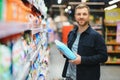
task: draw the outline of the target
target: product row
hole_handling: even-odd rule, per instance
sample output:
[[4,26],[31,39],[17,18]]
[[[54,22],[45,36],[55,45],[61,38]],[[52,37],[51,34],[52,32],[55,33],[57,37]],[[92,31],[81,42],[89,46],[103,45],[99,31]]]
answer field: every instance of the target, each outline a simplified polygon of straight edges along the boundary
[[36,80],[40,78],[47,78],[48,67],[49,57],[49,52],[46,32],[40,32],[33,35],[31,35],[31,31],[25,31],[23,35],[21,37],[21,35],[17,37],[17,35],[15,38],[4,43],[3,42],[5,41],[1,40],[0,49],[0,79],[5,80]]

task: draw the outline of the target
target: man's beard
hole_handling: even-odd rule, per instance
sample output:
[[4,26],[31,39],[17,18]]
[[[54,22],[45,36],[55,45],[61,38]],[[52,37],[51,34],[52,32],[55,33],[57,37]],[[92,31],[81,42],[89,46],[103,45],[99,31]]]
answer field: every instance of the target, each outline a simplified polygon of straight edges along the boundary
[[82,27],[83,25],[83,27],[87,25],[88,25],[89,21],[87,21],[83,24],[79,24],[81,23],[77,22],[79,25],[80,26]]

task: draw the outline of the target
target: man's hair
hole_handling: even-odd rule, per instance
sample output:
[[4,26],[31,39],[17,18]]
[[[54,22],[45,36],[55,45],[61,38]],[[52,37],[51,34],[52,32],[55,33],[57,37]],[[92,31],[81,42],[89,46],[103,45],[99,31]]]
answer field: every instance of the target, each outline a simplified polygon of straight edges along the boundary
[[85,3],[81,3],[75,7],[75,13],[77,9],[86,8],[88,9],[88,13],[90,13],[90,10],[89,5],[88,7]]

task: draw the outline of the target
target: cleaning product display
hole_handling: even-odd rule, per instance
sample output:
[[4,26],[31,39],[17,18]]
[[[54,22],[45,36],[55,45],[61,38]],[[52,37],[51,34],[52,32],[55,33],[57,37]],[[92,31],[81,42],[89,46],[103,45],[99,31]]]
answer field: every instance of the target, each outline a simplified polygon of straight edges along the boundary
[[[48,53],[49,55],[48,51],[49,52],[48,50],[44,50],[40,49],[38,53],[37,59],[36,59],[32,65],[31,65],[29,74],[26,80],[48,80],[48,75],[47,77],[48,73]],[[43,53],[44,51],[44,55]]]
[[[2,79],[3,80],[40,80],[42,79],[47,80],[48,70],[49,55],[49,51],[46,45],[45,44],[47,44],[47,39],[44,38],[46,33],[40,32],[36,34],[38,35],[34,37],[36,38],[35,42],[32,37],[32,36],[30,37],[28,33],[23,33],[28,36],[26,36],[27,37],[23,36],[20,37],[7,42],[6,45],[6,47],[4,44],[0,44],[0,80]],[[44,35],[44,37],[42,37],[40,36]],[[39,43],[37,44],[35,46],[35,43]],[[44,45],[43,43],[44,42]]]
[[68,58],[72,60],[75,60],[76,59],[76,55],[63,43],[57,40],[55,40],[55,43],[58,49]]
[[49,80],[47,79],[48,71],[48,62],[49,58],[48,54],[49,50],[48,51],[47,32],[46,25],[41,23],[41,20],[44,19],[40,17],[43,16],[45,20],[47,17],[47,10],[45,5],[44,0],[0,0],[0,80]]

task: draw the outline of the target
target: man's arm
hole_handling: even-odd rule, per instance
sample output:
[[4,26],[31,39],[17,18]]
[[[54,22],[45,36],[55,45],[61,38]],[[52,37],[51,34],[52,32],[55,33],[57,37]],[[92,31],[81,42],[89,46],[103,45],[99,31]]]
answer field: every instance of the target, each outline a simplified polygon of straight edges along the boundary
[[107,61],[108,56],[107,53],[107,49],[103,38],[101,37],[103,36],[98,35],[97,37],[96,35],[95,49],[97,52],[97,54],[92,56],[81,56],[77,54],[77,58],[74,60],[70,61],[71,63],[76,64],[88,64],[86,65],[97,64],[102,63],[106,61]]

